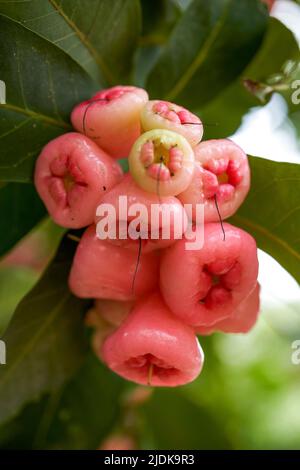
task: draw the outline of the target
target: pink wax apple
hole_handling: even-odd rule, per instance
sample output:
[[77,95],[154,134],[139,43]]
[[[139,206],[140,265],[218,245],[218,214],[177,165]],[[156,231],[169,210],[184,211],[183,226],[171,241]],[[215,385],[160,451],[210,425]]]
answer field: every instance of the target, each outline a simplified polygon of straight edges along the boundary
[[218,221],[219,217],[218,211],[216,205],[217,202],[220,213],[222,219],[226,219],[234,214],[240,206],[246,197],[250,188],[250,171],[247,156],[242,149],[233,142],[227,139],[204,141],[194,148],[195,158],[195,166],[193,179],[187,189],[177,196],[183,204],[192,204],[193,208],[193,217],[195,217],[196,209],[196,204],[204,204],[204,212],[205,222],[213,222]]
[[182,107],[171,102],[159,100],[154,100],[147,103],[142,110],[141,117],[142,126],[145,131],[149,131],[155,129],[164,129],[173,131],[184,136],[190,144],[191,146],[195,146],[201,141],[203,134],[203,126],[201,120],[194,114]]
[[248,333],[254,326],[258,318],[260,306],[260,295],[259,297],[260,289],[258,282],[254,289],[240,304],[229,317],[216,323],[210,327],[200,326],[196,328],[196,332],[201,335],[208,335],[218,331],[226,333]]
[[155,293],[137,303],[127,318],[115,332],[107,338],[98,354],[113,371],[127,379],[140,384],[155,386],[178,386],[192,381],[201,373],[204,357],[202,350],[192,329],[173,316],[162,300],[159,294]]
[[[179,200],[172,196],[168,196],[159,198],[156,194],[144,191],[135,182],[129,172],[124,177],[121,182],[110,191],[101,199],[101,203],[98,207],[95,221],[99,230],[107,233],[106,208],[109,204],[115,211],[116,228],[111,235],[115,236],[114,240],[111,236],[108,240],[115,244],[129,248],[136,251],[137,239],[140,238],[142,244],[141,249],[143,253],[157,249],[162,249],[172,244],[177,239],[181,238],[187,223],[187,216],[183,207]],[[133,233],[130,232],[130,225],[133,229]],[[120,237],[123,230],[123,239]]]
[[103,90],[97,93],[89,100],[82,102],[73,109],[71,116],[71,120],[73,125],[76,130],[88,136],[102,148],[112,156],[116,158],[123,158],[127,157],[134,142],[139,136],[141,132],[140,117],[140,113],[143,107],[148,100],[148,95],[146,91],[140,88],[129,86],[115,86],[115,87]]
[[93,222],[97,205],[102,196],[122,178],[122,172],[121,167],[92,141],[83,135],[74,132],[65,134],[51,141],[44,147],[37,160],[35,170],[34,180],[36,188],[50,215],[57,224],[69,228],[82,228]]
[[83,298],[98,298],[128,301],[140,297],[156,288],[158,283],[159,273],[159,259],[158,252],[142,253],[137,266],[137,252],[115,245],[97,238],[95,225],[92,225],[85,231],[77,248],[73,262],[69,278],[69,285],[72,292],[77,296]]
[[175,314],[188,324],[195,327],[202,326],[209,327],[231,316],[240,303],[250,294],[256,285],[258,272],[257,247],[254,239],[247,233],[240,229],[226,223],[224,224],[225,240],[219,223],[211,223],[204,226],[204,246],[198,250],[186,250],[186,239],[178,241],[163,252],[160,270],[160,286],[163,298],[171,310]]

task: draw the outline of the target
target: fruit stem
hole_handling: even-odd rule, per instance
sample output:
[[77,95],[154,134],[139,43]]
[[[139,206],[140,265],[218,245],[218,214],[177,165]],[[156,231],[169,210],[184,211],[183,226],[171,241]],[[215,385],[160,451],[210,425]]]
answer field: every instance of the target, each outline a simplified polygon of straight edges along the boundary
[[133,277],[132,286],[132,294],[134,294],[134,292],[135,282],[139,266],[140,262],[141,253],[142,247],[142,240],[140,236],[138,239],[139,240],[139,244],[137,260],[135,270]]
[[72,240],[78,243],[80,242],[80,237],[76,236],[77,235],[67,234],[67,237]]
[[220,222],[223,234],[223,241],[227,240],[226,239],[226,236],[223,224],[223,222],[220,212],[218,205],[217,199],[217,195],[215,193],[214,198],[216,207],[218,214],[218,215]]
[[148,373],[148,377],[147,382],[148,386],[151,386],[152,377],[153,373],[153,363],[151,363],[149,364]]

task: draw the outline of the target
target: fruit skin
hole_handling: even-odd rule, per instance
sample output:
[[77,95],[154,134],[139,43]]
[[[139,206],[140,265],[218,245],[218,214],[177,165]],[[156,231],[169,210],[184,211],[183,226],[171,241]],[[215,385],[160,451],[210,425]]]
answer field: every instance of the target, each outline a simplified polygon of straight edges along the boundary
[[[144,133],[135,142],[128,157],[129,161],[129,167],[131,174],[137,185],[146,191],[153,193],[160,197],[167,196],[175,196],[187,189],[192,180],[194,172],[195,161],[193,149],[185,138],[181,135],[171,131],[162,129],[156,129]],[[170,155],[164,156],[162,162],[158,156],[165,152],[168,153],[175,148],[182,153],[182,162],[179,168],[172,173],[168,167],[170,160]],[[142,152],[143,146],[151,142],[155,144],[156,151],[154,159],[149,165],[144,161]],[[150,168],[158,171],[149,173]]]
[[140,88],[129,86],[117,86],[103,90],[97,93],[89,100],[82,102],[73,109],[71,116],[71,120],[74,127],[78,131],[89,136],[96,143],[113,157],[118,158],[125,158],[127,157],[134,142],[139,136],[141,132],[140,115],[141,110],[148,100],[148,95],[146,91]]
[[228,333],[248,333],[255,325],[258,318],[260,307],[260,287],[258,283],[257,283],[253,291],[244,299],[231,316],[224,320],[222,320],[211,327],[200,326],[195,330],[197,334],[204,335],[209,335],[217,331]]
[[219,220],[215,202],[215,194],[217,199],[218,205],[222,219],[225,219],[233,215],[244,201],[250,189],[250,171],[247,156],[241,148],[233,142],[228,139],[218,139],[205,141],[194,148],[195,158],[195,166],[193,179],[188,187],[185,191],[178,195],[179,200],[184,204],[189,203],[193,205],[193,218],[195,218],[195,208],[196,204],[204,204],[204,214],[205,222],[214,222]]
[[[182,135],[187,139],[191,146],[197,145],[201,140],[203,136],[203,126],[201,121],[198,117],[179,105],[170,102],[158,100],[151,100],[153,101],[148,101],[141,111],[141,120],[143,131],[149,131],[155,129],[164,129],[176,132]],[[186,123],[193,123],[191,124],[184,124]]]
[[127,250],[122,247],[115,246],[106,241],[99,240],[96,235],[96,230],[95,225],[91,225],[84,233],[77,248],[69,277],[69,286],[71,291],[77,296],[81,298],[97,298],[128,301],[140,297],[145,294],[154,290],[157,286],[159,275],[159,259],[158,252],[153,252],[146,254],[141,254],[139,265],[135,280],[133,290],[133,281],[136,268],[138,251]]
[[72,132],[63,135],[51,141],[44,147],[37,160],[35,169],[34,180],[36,188],[50,215],[57,224],[69,228],[82,228],[93,222],[97,205],[103,194],[120,181],[123,173],[121,167],[92,141],[88,138],[78,133]]
[[[201,326],[210,327],[220,321],[230,317],[244,299],[249,295],[256,285],[258,272],[257,247],[254,239],[247,233],[240,229],[226,223],[224,225],[226,237],[225,242],[220,224],[216,223],[205,224],[204,231],[204,243],[201,250],[185,250],[185,239],[180,240],[163,252],[160,267],[160,287],[163,298],[172,312],[188,324],[195,327]],[[200,226],[195,230],[203,230]]]
[[[202,368],[204,357],[202,350],[192,329],[173,316],[166,306],[159,293],[155,293],[146,298],[140,300],[119,328],[105,340],[101,350],[97,353],[111,369],[121,376],[136,383],[155,386],[176,386],[191,382],[198,376]],[[153,370],[149,372],[152,363]]]
[[[146,220],[148,228],[147,233],[141,233],[142,243],[142,253],[151,251],[155,249],[162,249],[174,243],[176,239],[181,238],[187,223],[187,216],[183,207],[179,200],[172,196],[159,198],[156,194],[147,192],[142,189],[136,184],[129,172],[128,173],[123,177],[122,181],[111,190],[101,199],[101,204],[110,204],[115,208],[116,212],[117,226],[119,223],[127,230],[127,223],[134,219],[134,216],[123,217],[119,209],[119,200],[120,196],[127,196],[127,201],[128,209],[135,204],[141,204],[144,206],[148,216]],[[171,207],[173,211],[169,226],[170,230],[170,238],[166,239],[162,237],[164,227],[167,228],[168,219],[161,217],[156,221],[151,220],[151,208],[154,204],[160,207],[161,210]],[[136,251],[136,240],[128,238],[124,239],[107,240],[113,243]],[[151,228],[160,233],[158,238],[151,237]],[[183,226],[181,232],[175,230],[176,224]],[[95,221],[96,225],[102,217],[96,215]]]

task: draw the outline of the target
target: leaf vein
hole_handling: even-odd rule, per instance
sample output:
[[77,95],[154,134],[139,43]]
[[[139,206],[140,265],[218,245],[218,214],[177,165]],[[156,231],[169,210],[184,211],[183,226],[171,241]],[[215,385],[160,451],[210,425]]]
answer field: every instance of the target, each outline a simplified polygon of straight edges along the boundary
[[166,99],[170,101],[174,100],[184,88],[200,66],[204,62],[208,55],[211,47],[214,42],[218,36],[225,22],[229,9],[232,0],[229,0],[215,26],[208,36],[199,52],[188,68],[186,69],[185,73],[181,75],[177,82],[169,92],[166,96]]
[[257,231],[268,238],[276,244],[285,249],[289,254],[293,256],[300,261],[300,253],[293,249],[289,244],[272,233],[266,228],[250,220],[238,215],[237,215],[233,218],[238,221],[239,221],[244,225],[248,226],[249,228]]
[[39,121],[43,121],[49,124],[50,125],[57,127],[61,127],[64,129],[70,130],[71,128],[70,124],[64,121],[58,120],[49,116],[47,116],[43,114],[35,112],[27,108],[22,108],[18,106],[7,103],[5,104],[1,104],[0,107],[0,111],[3,107],[3,109],[7,109],[16,112],[20,114],[26,115],[34,119]]
[[66,22],[75,32],[83,44],[94,58],[96,62],[102,71],[106,79],[110,83],[115,83],[115,78],[112,72],[108,67],[100,55],[88,39],[86,35],[79,29],[75,23],[71,18],[67,16],[62,7],[54,0],[49,0],[52,6],[56,9]]

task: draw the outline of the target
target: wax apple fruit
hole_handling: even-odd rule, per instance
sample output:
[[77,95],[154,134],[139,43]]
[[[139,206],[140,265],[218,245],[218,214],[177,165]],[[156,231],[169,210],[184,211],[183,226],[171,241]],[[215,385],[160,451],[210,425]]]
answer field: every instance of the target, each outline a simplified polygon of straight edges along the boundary
[[193,330],[178,319],[167,309],[158,292],[140,301],[117,330],[105,340],[99,355],[110,368],[123,377],[140,384],[156,386],[178,386],[194,380],[201,372],[204,356]]
[[254,289],[240,304],[233,312],[229,317],[216,323],[210,327],[201,326],[196,328],[196,332],[201,335],[208,335],[218,331],[226,333],[246,333],[250,331],[254,326],[258,318],[260,306],[260,287],[258,283],[257,283]]
[[140,113],[143,107],[148,100],[148,95],[146,91],[140,88],[129,86],[117,86],[97,92],[91,99],[83,102],[76,106],[72,112],[71,117],[72,124],[76,130],[90,137],[99,146],[115,158],[123,158],[127,157],[134,142],[139,136],[141,132]]
[[137,268],[137,252],[113,245],[106,241],[98,240],[96,233],[96,229],[93,224],[85,232],[77,248],[73,262],[69,278],[69,285],[72,292],[77,296],[83,298],[100,298],[116,300],[132,300],[149,292],[156,288],[159,276],[159,259],[158,252],[142,253]]
[[36,188],[50,215],[57,224],[69,228],[82,228],[93,222],[97,205],[104,193],[122,179],[122,168],[93,142],[89,138],[77,133],[67,133],[51,141],[45,146],[37,159],[34,178]]
[[252,291],[256,285],[258,272],[257,247],[254,239],[247,233],[240,229],[226,223],[224,224],[225,236],[224,242],[222,230],[217,222],[204,225],[204,243],[202,248],[197,250],[186,250],[186,239],[180,240],[164,251],[161,262],[160,273],[160,285],[163,298],[171,310],[175,314],[188,324],[194,326],[211,326],[218,322],[227,318],[234,312],[239,305]]
[[132,147],[129,157],[129,166],[132,176],[137,184],[146,191],[155,193],[159,196],[174,196],[185,190],[191,182],[194,172],[194,154],[192,148],[186,139],[181,135],[169,130],[157,129],[143,133]]
[[[107,210],[111,211],[113,207],[115,212],[114,221],[116,221],[116,230],[108,234],[108,240],[118,245],[131,249],[136,250],[136,241],[139,237],[142,242],[142,253],[156,249],[162,249],[174,243],[176,239],[181,238],[187,223],[187,216],[183,207],[179,200],[175,197],[171,196],[167,196],[159,198],[156,194],[144,191],[135,182],[129,172],[124,177],[121,182],[117,185],[102,198],[97,210],[95,222],[100,231],[107,232],[108,221],[107,220]],[[134,220],[133,233],[130,232],[130,226]]]
[[219,216],[216,204],[217,202],[220,213],[222,219],[226,219],[234,214],[240,206],[246,197],[250,188],[250,171],[247,156],[243,150],[233,142],[228,139],[217,139],[203,142],[194,148],[195,158],[195,167],[193,179],[187,189],[177,196],[183,204],[192,204],[193,212],[193,217],[195,217],[197,204],[204,204],[204,212],[205,222],[213,222],[218,220]]
[[203,134],[203,126],[201,120],[195,115],[186,109],[171,102],[159,100],[156,100],[150,101],[143,107],[141,114],[141,119],[143,130],[147,131],[155,129],[165,129],[173,131],[182,135],[188,140],[191,146],[195,146],[201,141]]

